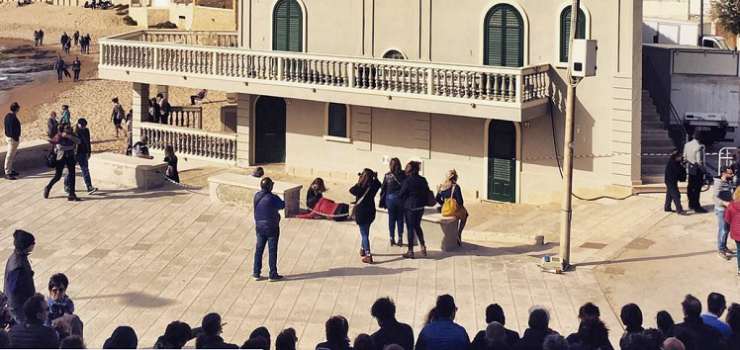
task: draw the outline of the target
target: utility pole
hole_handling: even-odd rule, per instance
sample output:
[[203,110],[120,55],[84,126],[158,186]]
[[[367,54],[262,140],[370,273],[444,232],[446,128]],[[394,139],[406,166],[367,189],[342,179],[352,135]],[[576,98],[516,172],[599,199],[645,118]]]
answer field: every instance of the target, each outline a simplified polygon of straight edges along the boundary
[[559,255],[562,261],[562,268],[564,272],[568,268],[570,260],[572,208],[573,161],[574,157],[574,119],[576,99],[576,82],[572,75],[572,64],[574,57],[574,42],[577,34],[580,4],[580,0],[573,0],[571,7],[571,19],[568,57],[569,65],[567,76],[566,117],[565,122],[564,145],[563,174],[563,194],[561,210],[560,242],[559,251]]
[[703,42],[702,42],[704,35],[704,0],[700,0],[700,34],[698,40],[698,46],[702,47],[703,46]]

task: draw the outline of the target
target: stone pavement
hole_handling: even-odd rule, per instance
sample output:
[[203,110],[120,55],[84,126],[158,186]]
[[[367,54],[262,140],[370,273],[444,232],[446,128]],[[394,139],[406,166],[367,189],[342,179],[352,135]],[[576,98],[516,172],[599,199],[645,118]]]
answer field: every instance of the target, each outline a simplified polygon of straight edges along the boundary
[[[417,335],[438,294],[451,293],[460,307],[457,319],[472,336],[485,325],[485,307],[494,301],[503,305],[508,317],[507,327],[524,331],[529,307],[538,304],[551,310],[553,328],[566,335],[577,330],[577,307],[589,300],[598,305],[615,341],[622,333],[617,314],[623,302],[648,300],[645,324],[652,325],[653,309],[673,306],[686,292],[696,292],[704,300],[706,288],[689,284],[698,280],[717,285],[715,271],[689,270],[704,273],[700,280],[687,273],[677,273],[672,263],[682,266],[683,258],[662,255],[645,267],[629,254],[653,255],[647,239],[667,241],[664,250],[710,251],[713,234],[704,232],[701,240],[695,240],[696,232],[713,228],[711,215],[680,218],[662,213],[662,198],[634,197],[624,201],[603,201],[579,204],[575,213],[573,261],[584,265],[565,275],[544,274],[536,267],[542,256],[558,250],[556,245],[534,246],[470,243],[452,253],[430,252],[428,259],[402,260],[403,248],[389,247],[385,228],[374,224],[370,237],[377,264],[363,265],[356,253],[361,240],[355,224],[315,220],[283,220],[278,267],[287,280],[277,283],[257,282],[250,279],[254,243],[253,221],[249,213],[210,203],[206,190],[184,190],[173,185],[151,192],[123,189],[100,183],[101,192],[75,204],[66,201],[59,183],[47,201],[41,193],[51,174],[43,171],[14,182],[0,180],[0,259],[5,260],[12,250],[12,229],[23,228],[37,235],[37,250],[31,255],[38,291],[45,293],[48,279],[53,273],[64,272],[71,280],[69,292],[85,325],[87,346],[99,348],[117,325],[130,325],[139,333],[141,347],[150,347],[169,322],[179,319],[196,326],[207,312],[220,312],[225,320],[224,339],[241,344],[255,326],[266,325],[274,335],[284,327],[297,329],[300,349],[311,349],[324,338],[323,325],[328,316],[340,314],[349,319],[351,337],[378,329],[369,312],[373,300],[384,295],[396,300],[399,320],[412,324]],[[724,289],[730,300],[737,300],[737,278],[732,275]],[[711,266],[731,270],[722,260],[701,255]],[[691,224],[682,231],[675,228],[684,219]],[[678,236],[646,238],[656,233]],[[627,277],[638,276],[639,288]],[[667,265],[656,271],[653,262]],[[666,297],[655,294],[655,289],[665,293]]]

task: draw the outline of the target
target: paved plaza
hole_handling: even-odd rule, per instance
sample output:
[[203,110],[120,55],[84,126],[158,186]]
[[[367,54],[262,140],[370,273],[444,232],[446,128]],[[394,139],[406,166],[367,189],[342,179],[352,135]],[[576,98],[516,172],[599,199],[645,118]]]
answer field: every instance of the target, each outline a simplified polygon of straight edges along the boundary
[[[721,261],[715,254],[716,225],[713,214],[680,217],[663,212],[661,196],[640,196],[621,201],[579,202],[575,212],[573,259],[579,268],[564,275],[543,274],[536,266],[542,256],[557,251],[555,243],[541,246],[503,244],[476,241],[450,253],[431,252],[426,259],[402,260],[403,248],[389,247],[385,226],[377,222],[372,228],[371,240],[377,264],[363,265],[356,253],[361,240],[356,225],[322,220],[283,220],[278,267],[287,280],[277,283],[251,281],[252,252],[255,242],[251,213],[210,203],[207,189],[189,190],[172,186],[148,192],[120,188],[101,182],[98,195],[82,195],[83,203],[68,203],[59,183],[47,201],[41,195],[51,173],[39,171],[14,182],[0,180],[0,259],[5,260],[12,250],[12,231],[20,227],[37,235],[37,248],[31,256],[38,291],[45,293],[49,276],[63,271],[71,280],[69,292],[85,325],[85,338],[89,347],[100,347],[117,325],[130,325],[139,333],[141,347],[151,347],[170,321],[179,319],[196,326],[208,311],[223,314],[225,340],[241,344],[255,326],[266,325],[274,335],[285,326],[297,329],[300,349],[311,349],[324,338],[323,324],[330,315],[340,314],[349,319],[351,337],[378,329],[368,310],[376,297],[389,296],[397,302],[399,320],[412,324],[417,335],[438,294],[451,293],[460,307],[457,319],[472,337],[485,323],[484,307],[493,302],[501,303],[507,314],[507,327],[524,331],[529,307],[538,303],[552,311],[552,327],[565,335],[577,329],[577,308],[586,301],[597,303],[615,341],[623,331],[618,319],[619,308],[626,302],[636,302],[644,308],[646,326],[655,326],[654,315],[658,309],[668,308],[676,319],[681,319],[679,303],[685,293],[694,293],[703,300],[709,291],[723,292],[731,301],[740,301],[740,290],[733,262]],[[558,218],[548,207],[539,216]]]

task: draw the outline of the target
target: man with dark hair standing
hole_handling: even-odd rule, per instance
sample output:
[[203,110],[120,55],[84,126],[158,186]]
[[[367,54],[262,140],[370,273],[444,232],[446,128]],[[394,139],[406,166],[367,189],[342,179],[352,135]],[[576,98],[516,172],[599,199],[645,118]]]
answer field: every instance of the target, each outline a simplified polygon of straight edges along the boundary
[[35,249],[35,237],[30,233],[23,230],[16,230],[13,235],[14,241],[14,250],[8,259],[6,265],[4,279],[4,293],[8,299],[8,307],[11,314],[16,323],[22,324],[24,320],[24,314],[23,309],[24,303],[36,293],[33,277],[34,273],[29,262],[28,255]]
[[269,250],[269,280],[272,282],[281,280],[283,277],[278,274],[277,267],[277,261],[278,243],[280,231],[279,225],[280,219],[279,210],[285,209],[285,202],[276,195],[272,193],[274,183],[268,176],[260,181],[261,191],[255,194],[254,199],[254,217],[256,224],[256,234],[257,238],[252,277],[256,280],[261,280],[262,258],[266,244]]
[[726,166],[721,166],[719,170],[719,177],[714,181],[713,188],[713,192],[714,212],[717,218],[718,226],[718,233],[717,237],[718,245],[718,256],[722,259],[729,260],[735,255],[727,246],[729,226],[724,219],[726,208],[732,201],[733,191],[733,187],[731,181],[734,175],[733,168]]
[[383,350],[386,345],[392,344],[396,344],[400,346],[405,350],[413,350],[414,340],[414,334],[412,328],[408,325],[397,321],[395,316],[396,312],[396,307],[394,303],[390,298],[385,297],[377,300],[372,306],[371,311],[371,315],[376,319],[380,329],[371,335],[376,350]]
[[10,106],[10,112],[5,116],[4,121],[5,134],[7,143],[8,146],[4,164],[5,178],[9,180],[16,180],[19,174],[13,169],[13,161],[17,151],[21,134],[21,125],[17,115],[20,109],[20,105],[16,102],[13,102]]
[[[506,317],[503,308],[498,304],[491,304],[485,309],[486,319],[486,324],[489,324],[493,322],[498,322],[504,327],[506,323]],[[477,333],[472,343],[472,349],[485,349],[487,344],[485,338],[486,332],[485,329]],[[506,328],[504,329],[506,336],[506,343],[511,349],[519,341],[520,337],[518,332]]]
[[464,328],[454,322],[454,320],[457,310],[453,297],[447,294],[438,297],[436,303],[436,309],[438,320],[424,327],[419,335],[416,345],[416,350],[465,350],[470,349],[470,342],[469,337]]
[[690,294],[685,297],[682,305],[684,316],[684,322],[675,325],[671,332],[668,336],[678,336],[684,343],[686,350],[713,350],[719,348],[719,342],[721,339],[721,335],[720,331],[713,327],[704,323],[701,316],[702,306],[700,301]]
[[732,332],[730,326],[726,323],[720,320],[721,317],[727,308],[725,297],[721,294],[713,292],[709,294],[707,301],[707,311],[701,315],[702,321],[706,324],[719,330],[723,338],[728,337]]
[[702,143],[702,132],[697,130],[693,136],[693,140],[685,144],[683,157],[688,163],[688,178],[687,195],[690,209],[692,209],[697,213],[705,213],[708,211],[702,207],[699,200],[702,186],[704,181],[704,176],[706,172],[705,163],[705,148]]
[[76,57],[72,64],[73,72],[73,81],[78,83],[81,70],[81,62],[78,57]]
[[78,46],[79,42],[80,34],[78,30],[77,30],[73,33],[74,45],[77,46]]
[[65,32],[64,32],[60,39],[61,46],[63,51],[66,49],[66,45],[67,43],[70,39],[67,33]]
[[47,318],[49,313],[49,307],[43,295],[39,294],[35,294],[24,303],[23,312],[25,316],[25,322],[17,324],[11,328],[9,335],[13,349],[54,349],[59,348],[59,337],[54,329],[44,326],[44,322]]
[[[91,156],[91,138],[89,129],[87,127],[87,120],[84,118],[79,118],[76,125],[73,129],[73,135],[79,139],[80,143],[78,144],[75,156],[77,164],[79,164],[82,173],[83,179],[87,187],[87,191],[89,195],[97,192],[97,188],[93,187],[89,170],[89,160]],[[65,181],[65,188],[68,188],[72,181],[71,177],[75,175],[68,172]]]

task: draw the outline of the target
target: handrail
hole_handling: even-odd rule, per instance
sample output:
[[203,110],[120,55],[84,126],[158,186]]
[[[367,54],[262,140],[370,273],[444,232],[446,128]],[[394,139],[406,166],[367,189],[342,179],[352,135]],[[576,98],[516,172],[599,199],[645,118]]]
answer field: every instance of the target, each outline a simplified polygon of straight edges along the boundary
[[236,138],[236,133],[227,133],[211,131],[207,131],[190,128],[186,127],[170,125],[161,124],[152,122],[143,122],[140,124],[142,128],[144,128],[161,131],[169,131],[176,132],[184,134],[201,136],[205,136],[221,138],[229,139],[232,138]]
[[[684,142],[688,141],[688,133],[684,125],[683,121],[680,117],[671,101],[670,95],[658,74],[652,62],[648,56],[643,55],[643,63],[646,64],[650,78],[654,79],[654,83],[650,84],[647,79],[643,79],[643,84],[648,86],[648,90],[652,97],[653,93],[657,93],[658,98],[653,100],[656,104],[658,111],[661,115],[661,119],[667,127],[670,127],[669,119],[672,118],[676,121],[678,126],[684,137]],[[655,90],[659,90],[655,92],[650,90]],[[654,86],[654,89],[649,88]]]

